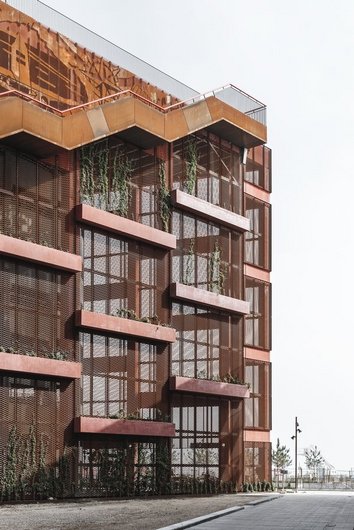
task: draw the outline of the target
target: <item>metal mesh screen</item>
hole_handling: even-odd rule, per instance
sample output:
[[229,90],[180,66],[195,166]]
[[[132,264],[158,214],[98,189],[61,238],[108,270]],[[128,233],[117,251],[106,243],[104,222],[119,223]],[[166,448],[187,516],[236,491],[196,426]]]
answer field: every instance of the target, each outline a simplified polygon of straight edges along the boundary
[[173,252],[172,261],[172,281],[179,282],[236,298],[241,298],[242,288],[242,239],[238,233],[199,219],[178,211],[174,211],[172,217],[172,231],[177,239],[177,249]]
[[153,321],[157,320],[164,324],[168,324],[168,308],[164,292],[168,284],[168,258],[165,252],[129,239],[113,236],[104,232],[88,229],[82,229],[82,244],[84,261],[83,286],[83,306],[87,310],[124,317],[128,315],[135,318],[144,318]]
[[244,447],[245,469],[244,482],[255,483],[265,480],[266,481],[271,481],[271,444],[267,442],[245,442]]
[[245,381],[250,385],[251,397],[245,400],[244,406],[245,408],[245,428],[271,429],[271,397],[270,393],[271,383],[271,367],[269,363],[266,363],[249,359],[246,359],[245,374]]
[[94,334],[85,333],[81,335],[83,372],[81,393],[82,415],[119,418],[162,420],[167,418],[168,409],[164,392],[164,387],[167,377],[167,346],[146,343]]
[[103,141],[97,142],[84,147],[79,150],[80,166],[80,179],[81,201],[96,207],[142,223],[157,228],[162,228],[162,222],[159,207],[159,195],[161,171],[166,172],[165,164],[161,158],[161,149],[144,150],[118,140],[112,137]]
[[0,230],[3,234],[74,253],[74,243],[72,209],[75,203],[75,196],[72,169],[72,155],[68,154],[50,157],[44,160],[39,160],[19,152],[0,146]]
[[250,221],[250,231],[245,233],[245,262],[270,271],[270,255],[271,251],[270,244],[271,218],[271,206],[250,196],[245,196],[245,215]]
[[251,183],[269,192],[271,191],[271,150],[266,146],[262,145],[250,149],[248,153],[244,177],[246,181]]
[[246,277],[245,280],[245,298],[250,304],[250,313],[245,316],[245,344],[251,346],[270,350],[271,346],[270,308],[271,306],[271,288],[270,284],[254,279]]
[[173,143],[173,188],[179,188],[213,204],[237,213],[242,213],[242,190],[240,178],[240,169],[239,150],[230,143],[206,132],[196,135],[191,135]]

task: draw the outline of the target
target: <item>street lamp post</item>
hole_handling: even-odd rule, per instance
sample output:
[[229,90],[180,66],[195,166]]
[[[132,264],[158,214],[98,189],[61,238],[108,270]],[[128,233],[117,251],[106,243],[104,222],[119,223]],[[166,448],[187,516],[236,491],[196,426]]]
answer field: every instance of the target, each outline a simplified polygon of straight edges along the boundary
[[296,494],[298,491],[298,474],[297,457],[298,451],[297,453],[297,448],[298,434],[302,432],[299,428],[299,424],[297,420],[297,417],[295,417],[295,434],[290,438],[293,440],[295,440],[295,490]]

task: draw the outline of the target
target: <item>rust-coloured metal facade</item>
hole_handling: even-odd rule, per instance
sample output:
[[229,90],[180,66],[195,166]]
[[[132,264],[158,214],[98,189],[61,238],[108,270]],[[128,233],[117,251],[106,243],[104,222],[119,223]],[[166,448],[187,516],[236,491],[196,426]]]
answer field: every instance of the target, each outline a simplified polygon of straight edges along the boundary
[[[219,101],[221,118],[215,124],[197,113],[206,102],[194,102],[193,121],[188,103],[178,102],[191,132],[182,138],[170,142],[171,130],[156,134],[145,130],[143,120],[130,131],[110,132],[99,99],[128,88],[147,99],[142,105],[160,112],[178,99],[99,57],[0,1],[0,100],[9,121],[14,120],[12,100],[24,99],[28,115],[41,105],[43,135],[32,135],[27,129],[8,136],[0,129],[0,294],[2,305],[0,324],[0,501],[78,496],[124,496],[145,494],[222,492],[238,490],[244,482],[270,481],[271,377],[271,288],[270,283],[271,251],[271,152],[253,131],[257,121]],[[80,141],[80,131],[73,131],[78,148],[70,149],[46,136],[46,115],[84,103],[79,111],[88,117],[94,141]]]

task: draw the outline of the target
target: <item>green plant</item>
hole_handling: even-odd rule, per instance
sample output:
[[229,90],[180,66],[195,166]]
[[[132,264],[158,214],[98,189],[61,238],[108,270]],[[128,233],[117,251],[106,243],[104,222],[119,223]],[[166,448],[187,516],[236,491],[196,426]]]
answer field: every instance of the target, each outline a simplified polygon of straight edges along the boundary
[[127,154],[121,147],[117,147],[114,155],[113,162],[112,182],[111,185],[112,191],[114,198],[114,203],[112,206],[112,210],[119,215],[126,217],[128,213],[129,206],[131,198],[131,177],[134,170],[134,166],[133,161],[129,159]]
[[94,200],[95,185],[94,176],[94,164],[95,146],[92,144],[88,144],[90,145],[85,146],[80,149],[80,182],[81,198],[83,202],[88,202],[89,204],[93,204]]
[[106,141],[98,147],[97,154],[98,165],[97,186],[96,184],[98,195],[99,193],[100,206],[102,209],[106,209],[108,202],[108,192],[109,188],[108,183],[109,152],[108,146],[108,142]]
[[167,186],[166,179],[165,162],[160,161],[158,170],[159,176],[159,195],[160,215],[164,231],[169,232],[169,222],[171,214],[171,207],[170,192]]
[[57,360],[66,360],[68,357],[68,352],[60,350],[54,351],[54,350],[51,352],[46,352],[45,355],[47,358]]
[[210,280],[211,290],[219,294],[224,292],[224,285],[226,277],[224,264],[222,261],[222,250],[220,247],[218,242],[216,241],[212,252],[210,258]]
[[186,177],[184,185],[186,191],[190,194],[195,194],[195,190],[197,177],[197,166],[198,162],[197,141],[195,138],[190,138],[186,145],[185,163],[186,161]]
[[187,257],[186,259],[185,274],[183,281],[183,283],[187,285],[191,285],[193,282],[194,271],[195,259],[195,249],[194,251],[195,240],[190,238],[190,242]]

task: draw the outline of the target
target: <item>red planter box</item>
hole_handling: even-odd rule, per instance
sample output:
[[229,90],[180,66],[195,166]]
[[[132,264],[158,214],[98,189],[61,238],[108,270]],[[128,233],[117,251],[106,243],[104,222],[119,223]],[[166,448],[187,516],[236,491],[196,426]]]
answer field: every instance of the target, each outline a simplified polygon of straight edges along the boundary
[[81,416],[74,419],[74,429],[75,433],[86,434],[122,435],[139,436],[166,437],[171,437],[175,436],[175,425],[172,423],[153,421],[141,420],[115,419],[94,417],[89,417]]
[[177,376],[172,376],[169,381],[170,383],[170,390],[182,392],[187,392],[196,394],[211,395],[215,395],[224,397],[239,398],[250,398],[250,391],[247,385],[229,383],[203,379],[192,378]]
[[206,201],[189,194],[178,189],[174,189],[171,195],[172,204],[183,210],[190,212],[209,220],[213,221],[217,223],[242,232],[250,231],[250,220],[247,218]]
[[49,267],[74,273],[82,271],[82,260],[81,256],[62,251],[19,239],[0,234],[0,254],[9,256],[39,264],[44,265]]
[[172,283],[170,286],[170,294],[172,298],[180,299],[187,302],[214,308],[241,315],[249,314],[249,303],[243,300],[236,299],[209,291],[180,283]]
[[0,371],[12,372],[22,374],[30,374],[44,376],[48,376],[60,378],[76,379],[80,379],[81,375],[81,363],[57,360],[39,357],[33,357],[24,355],[0,352]]
[[85,204],[81,204],[76,207],[76,220],[115,233],[152,245],[164,248],[170,250],[176,248],[176,237],[171,234],[142,224],[103,210]]
[[118,317],[92,312],[80,310],[76,314],[76,324],[77,326],[103,332],[114,333],[141,338],[149,340],[172,343],[176,341],[176,333],[175,329],[158,325],[132,320],[126,318]]

